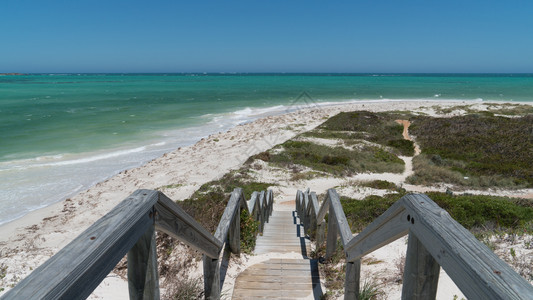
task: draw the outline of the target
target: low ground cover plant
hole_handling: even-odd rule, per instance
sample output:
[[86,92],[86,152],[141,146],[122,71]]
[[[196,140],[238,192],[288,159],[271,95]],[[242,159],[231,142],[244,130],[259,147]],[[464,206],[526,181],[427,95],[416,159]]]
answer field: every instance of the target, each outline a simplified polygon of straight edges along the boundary
[[423,184],[439,182],[448,182],[458,185],[474,187],[533,187],[533,167],[531,163],[533,159],[533,115],[513,118],[504,117],[487,114],[475,114],[448,118],[435,118],[423,116],[414,117],[411,127],[411,131],[422,148],[422,155],[414,160],[415,176],[409,179],[410,183]]

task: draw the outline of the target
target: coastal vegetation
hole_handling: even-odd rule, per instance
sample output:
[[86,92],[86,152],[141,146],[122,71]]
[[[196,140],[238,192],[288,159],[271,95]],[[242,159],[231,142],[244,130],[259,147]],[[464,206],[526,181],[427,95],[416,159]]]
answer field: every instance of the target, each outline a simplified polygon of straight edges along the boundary
[[[267,189],[275,184],[253,181],[246,168],[244,168],[227,173],[217,180],[211,181],[202,185],[190,198],[179,202],[180,206],[208,230],[213,233],[215,232],[221,217],[226,207],[232,191],[237,187],[242,188],[246,200],[250,199],[251,195],[254,191],[262,191]],[[251,253],[255,246],[255,237],[257,234],[257,222],[250,216],[246,213],[242,213],[240,222],[241,226],[241,248],[244,253]]]
[[[403,126],[395,121],[409,116],[399,113],[374,113],[366,111],[358,111],[348,113],[341,113],[329,119],[315,129],[304,133],[268,151],[256,155],[251,159],[260,159],[286,168],[295,165],[300,165],[335,176],[347,176],[363,172],[384,172],[401,173],[404,169],[404,162],[397,155],[412,156],[414,153],[413,141],[405,140],[402,135]],[[331,141],[337,142],[334,146],[320,142]]]
[[398,173],[404,170],[404,162],[392,153],[380,147],[372,146],[364,146],[357,150],[350,150],[343,147],[331,147],[310,142],[290,140],[273,149],[274,151],[281,150],[278,153],[270,154],[270,162],[287,167],[294,164],[302,165],[310,168],[337,176],[349,176],[359,172],[393,172]]
[[413,160],[415,175],[408,179],[409,183],[426,185],[443,182],[466,187],[484,188],[497,187],[516,188],[533,187],[533,169],[531,165],[533,157],[533,115],[509,118],[487,113],[483,114],[472,114],[447,118],[438,118],[422,116],[414,117],[410,130],[421,147],[422,153]]
[[[481,195],[452,195],[440,192],[428,192],[426,194],[465,228],[478,231],[482,228],[493,229],[497,229],[501,231],[517,231],[525,233],[533,233],[533,201],[525,199],[517,199],[504,197]],[[376,218],[385,212],[389,207],[406,194],[403,190],[381,196],[372,195],[360,200],[347,197],[341,197],[341,202],[348,221],[353,232],[359,232],[371,223]]]
[[[529,114],[528,106],[512,105],[508,107],[490,105],[484,113],[467,106],[448,110],[442,109],[442,113],[462,111],[468,115],[440,118],[405,112],[376,113],[361,111],[339,114],[330,118],[316,128],[301,134],[279,145],[250,157],[241,168],[227,173],[219,179],[204,184],[188,199],[178,202],[183,208],[210,231],[214,232],[227,203],[232,190],[237,187],[243,188],[246,199],[250,199],[251,193],[286,183],[294,185],[316,178],[333,178],[341,183],[341,187],[369,188],[382,191],[360,198],[341,196],[341,202],[352,232],[359,232],[371,223],[394,203],[408,192],[399,184],[382,179],[355,181],[349,178],[358,173],[403,173],[405,157],[413,157],[414,174],[406,179],[408,183],[430,186],[445,183],[457,190],[464,188],[480,189],[533,187],[532,149],[533,145],[533,116]],[[533,232],[533,200],[484,195],[460,194],[449,192],[427,192],[428,196],[491,249],[496,250],[495,242],[504,243],[518,236],[531,236]],[[344,282],[343,255],[342,247],[338,244],[338,252],[320,266],[321,275],[326,279],[326,298],[333,296],[335,290],[342,290]],[[403,276],[404,258],[398,258],[395,270],[384,278],[371,278],[362,287],[364,293],[368,292],[370,299],[383,295],[383,283],[401,283]],[[241,212],[241,248],[244,253],[253,253],[257,231],[257,223],[244,212]],[[533,280],[529,260],[519,257],[513,249],[504,259],[528,280]],[[420,155],[414,154],[414,143],[402,136],[405,127],[396,120],[407,120],[412,123],[408,130],[422,150]],[[312,252],[311,256],[316,258],[325,256],[324,245]],[[527,238],[523,241],[525,250],[533,248],[533,240]],[[368,265],[381,263],[366,259],[363,264]],[[258,172],[266,172],[272,176],[262,177]],[[179,184],[166,186],[166,188],[180,188]],[[194,287],[196,281],[192,278],[189,285]]]
[[361,140],[365,140],[386,147],[390,147],[395,154],[407,156],[412,156],[414,152],[413,142],[402,138],[403,126],[395,121],[411,118],[411,114],[398,112],[389,112],[377,113],[366,111],[355,111],[353,112],[342,112],[330,118],[316,129],[303,134],[302,136],[336,139],[342,139],[349,145],[357,144]]

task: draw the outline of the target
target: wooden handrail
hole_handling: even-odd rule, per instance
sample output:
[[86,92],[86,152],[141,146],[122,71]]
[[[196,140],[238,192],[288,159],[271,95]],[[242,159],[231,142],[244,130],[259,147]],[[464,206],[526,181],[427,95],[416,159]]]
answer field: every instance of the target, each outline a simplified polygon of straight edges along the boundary
[[120,203],[112,210],[92,225],[75,239],[5,294],[1,299],[85,299],[134,245],[150,226],[154,225],[153,208],[158,199],[158,191],[138,190]]
[[[329,209],[327,242],[326,247],[326,258],[331,256],[336,249],[337,233],[340,235],[346,258],[345,299],[357,299],[359,291],[360,271],[360,258],[407,234],[409,238],[403,282],[402,299],[435,299],[439,274],[441,265],[464,294],[470,299],[529,299],[533,293],[533,287],[482,243],[477,240],[471,233],[450,217],[448,213],[424,194],[409,194],[399,200],[354,238],[348,225],[338,196],[334,189],[329,189],[318,212],[314,203],[315,193],[297,191],[296,209],[303,220],[316,218],[316,222],[303,222],[307,232],[317,237],[317,248],[323,244],[324,219]],[[305,201],[306,197],[310,197],[311,201]]]
[[177,204],[162,193],[159,193],[159,199],[157,203],[155,203],[156,217],[156,221],[155,225],[156,229],[166,233],[174,238],[179,240],[208,256],[213,258],[217,258],[222,247],[223,241],[214,236],[206,229],[189,215]]
[[[219,258],[225,243],[233,253],[240,253],[240,209],[249,210],[241,188],[237,188],[233,191],[216,231],[213,235],[164,194],[153,190],[137,190],[91,226],[0,298],[5,299],[86,299],[92,292],[123,257],[128,253],[128,280],[130,299],[159,299],[159,287],[157,269],[157,258],[155,240],[155,230],[160,230],[196,249],[204,254],[204,284],[206,299],[220,299],[220,267]],[[264,208],[257,207],[258,215],[268,218],[272,210],[273,196],[270,190],[261,194],[266,195]]]

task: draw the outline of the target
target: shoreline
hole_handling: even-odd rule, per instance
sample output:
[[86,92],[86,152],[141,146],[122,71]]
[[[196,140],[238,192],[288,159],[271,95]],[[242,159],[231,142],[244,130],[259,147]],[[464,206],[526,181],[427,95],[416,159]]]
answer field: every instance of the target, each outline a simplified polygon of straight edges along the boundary
[[[252,107],[240,108],[230,112],[204,115],[200,118],[209,117],[206,122],[189,127],[159,130],[152,133],[155,138],[148,140],[139,140],[124,144],[118,144],[109,148],[104,148],[82,153],[66,153],[40,156],[0,162],[1,171],[8,171],[4,183],[9,183],[11,179],[14,184],[1,185],[3,190],[12,196],[6,199],[0,222],[0,227],[24,217],[28,214],[48,207],[92,188],[97,184],[105,181],[125,170],[141,167],[147,163],[167,153],[174,152],[177,148],[192,146],[203,138],[265,117],[282,115],[303,109],[327,109],[331,107],[356,104],[411,103],[426,102],[445,103],[462,101],[466,103],[475,104],[481,102],[476,100],[430,99],[371,99],[363,100],[347,99],[340,101],[309,102],[305,100],[288,104],[263,107]],[[34,196],[38,191],[39,197]]]
[[[0,244],[2,256],[0,264],[6,264],[9,279],[15,280],[23,278],[67,244],[89,226],[138,188],[160,189],[173,200],[181,200],[187,198],[204,183],[217,178],[229,171],[239,167],[250,156],[266,150],[293,137],[299,133],[312,129],[339,112],[358,110],[380,111],[403,110],[417,110],[431,113],[433,106],[473,105],[491,103],[507,103],[518,104],[518,102],[501,102],[445,101],[428,100],[424,101],[382,101],[333,104],[297,110],[289,113],[265,116],[244,124],[237,125],[227,130],[202,139],[191,145],[173,150],[138,167],[123,171],[70,198],[31,212],[16,220],[0,225]],[[169,185],[179,186],[167,191],[164,187]],[[527,102],[519,104],[533,104]]]

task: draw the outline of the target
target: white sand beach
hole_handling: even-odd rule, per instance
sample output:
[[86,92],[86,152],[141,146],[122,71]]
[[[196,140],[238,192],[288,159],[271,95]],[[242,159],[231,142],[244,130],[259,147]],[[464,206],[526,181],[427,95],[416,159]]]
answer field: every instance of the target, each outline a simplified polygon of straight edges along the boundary
[[[434,101],[383,101],[363,102],[317,107],[305,107],[290,113],[262,118],[246,124],[237,126],[228,131],[212,135],[190,146],[179,148],[137,168],[127,170],[66,200],[36,211],[0,227],[0,266],[6,267],[6,276],[0,279],[1,295],[67,244],[88,227],[137,189],[159,189],[172,199],[177,200],[186,199],[204,183],[218,178],[230,170],[239,168],[248,157],[268,149],[291,138],[300,133],[314,128],[330,117],[342,111],[367,110],[376,112],[383,111],[413,111],[432,115],[436,114],[435,106],[446,107],[469,104],[482,109],[485,102],[439,102]],[[320,194],[333,187],[340,186],[337,190],[339,194],[361,199],[365,196],[380,192],[369,188],[354,188],[349,182],[378,179],[390,181],[402,186],[409,191],[422,192],[433,190],[445,191],[447,186],[424,187],[405,184],[405,180],[412,172],[412,158],[402,157],[406,164],[406,170],[401,174],[357,174],[350,178],[320,178],[295,182],[268,170],[256,173],[258,180],[275,178],[279,185],[272,188],[277,205],[294,200],[296,190],[308,188]],[[366,260],[381,260],[380,264],[362,264],[363,275],[388,276],[397,269],[396,265],[407,247],[403,238],[367,256]],[[127,282],[111,273],[91,297],[103,299],[117,299],[128,298]],[[232,283],[238,272],[248,266],[266,259],[266,257],[242,255],[231,263],[223,289],[231,296]],[[452,299],[454,295],[463,296],[442,270],[438,299]],[[533,189],[514,191],[467,191],[471,193],[482,193],[533,198]],[[389,299],[399,299],[402,285],[395,284],[393,288],[385,288]],[[523,250],[523,254],[531,255],[531,251]],[[461,111],[452,111],[452,114],[461,114]],[[172,184],[174,188],[164,188]]]

